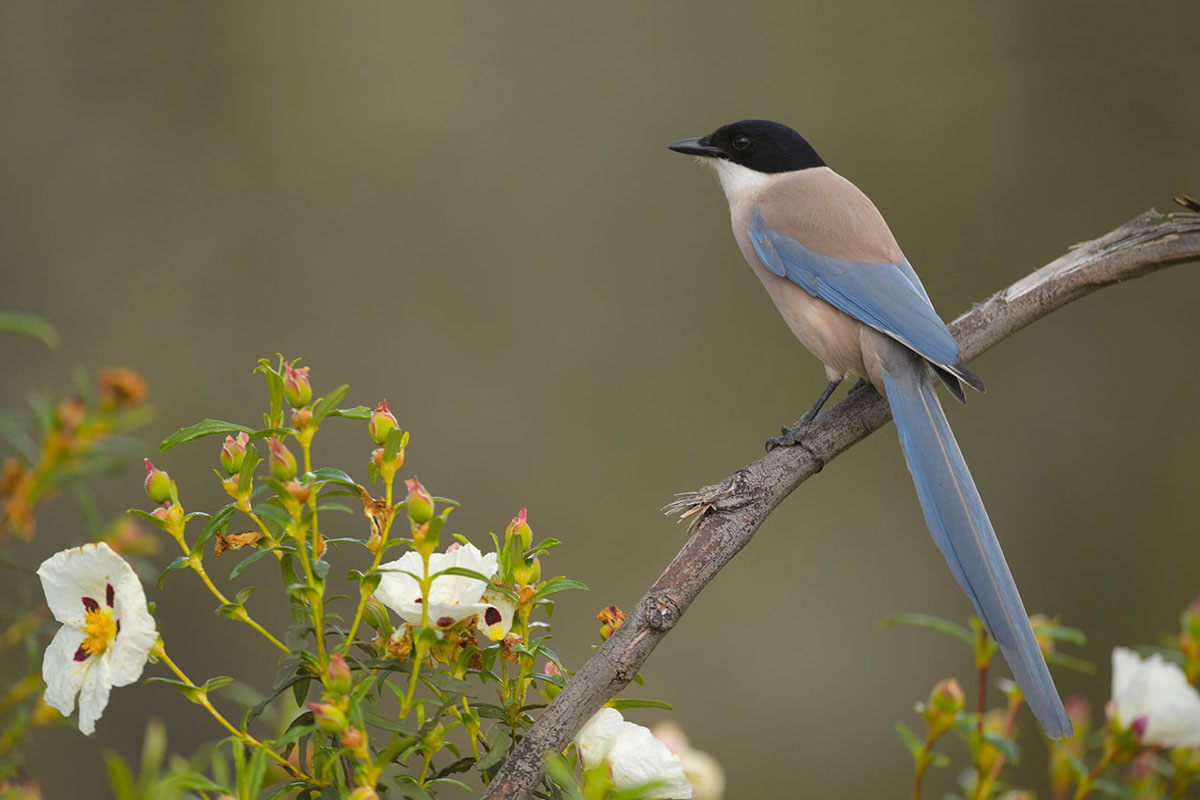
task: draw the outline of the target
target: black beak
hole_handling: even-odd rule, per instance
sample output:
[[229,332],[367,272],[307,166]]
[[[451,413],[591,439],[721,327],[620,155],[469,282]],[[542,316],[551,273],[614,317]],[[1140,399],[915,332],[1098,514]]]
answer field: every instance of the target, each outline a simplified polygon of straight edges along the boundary
[[723,155],[719,149],[709,144],[709,139],[706,135],[705,137],[694,138],[679,140],[667,146],[671,150],[680,153],[704,157],[711,157],[715,158]]

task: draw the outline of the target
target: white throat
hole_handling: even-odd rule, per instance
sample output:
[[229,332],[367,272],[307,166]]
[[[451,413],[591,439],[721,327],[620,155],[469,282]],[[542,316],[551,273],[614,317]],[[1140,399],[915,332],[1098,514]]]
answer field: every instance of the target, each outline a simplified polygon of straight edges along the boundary
[[722,158],[708,159],[713,164],[729,204],[733,206],[750,195],[755,194],[769,182],[775,176],[771,174],[757,171]]

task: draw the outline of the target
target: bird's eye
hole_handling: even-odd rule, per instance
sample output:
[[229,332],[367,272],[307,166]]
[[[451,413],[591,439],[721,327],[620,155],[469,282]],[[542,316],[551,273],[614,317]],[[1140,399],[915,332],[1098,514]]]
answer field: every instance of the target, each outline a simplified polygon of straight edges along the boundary
[[749,148],[751,141],[747,136],[742,135],[734,138],[732,144],[736,150],[743,151]]

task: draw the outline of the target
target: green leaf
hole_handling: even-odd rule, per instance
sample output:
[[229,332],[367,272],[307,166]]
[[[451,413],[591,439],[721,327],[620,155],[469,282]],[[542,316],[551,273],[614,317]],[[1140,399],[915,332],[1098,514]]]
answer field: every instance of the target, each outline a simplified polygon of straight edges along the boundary
[[1087,674],[1094,674],[1097,670],[1096,665],[1086,660],[1055,651],[1051,651],[1046,657],[1048,664],[1058,666]]
[[216,676],[206,681],[200,688],[206,693],[215,691],[234,682],[234,678],[226,676]]
[[180,556],[173,560],[163,571],[159,576],[157,584],[160,591],[162,590],[165,580],[169,572],[187,567],[190,560],[188,556]]
[[969,645],[974,646],[974,641],[970,633],[964,626],[946,619],[932,615],[911,613],[902,613],[887,617],[880,622],[880,626],[885,628],[897,625],[909,625],[923,628],[960,639]]
[[1019,749],[1016,743],[1010,739],[994,732],[984,732],[983,739],[1002,753],[1010,763],[1015,765],[1019,763]]
[[396,783],[399,792],[402,796],[411,800],[432,800],[431,795],[420,786],[412,776],[405,775],[401,775],[396,778]]
[[216,515],[212,517],[192,546],[190,551],[194,554],[202,551],[207,541],[216,533],[223,529],[229,522],[236,511],[236,504],[231,503],[222,508]]
[[319,424],[321,420],[335,410],[337,405],[344,399],[349,390],[349,386],[344,384],[337,387],[314,405],[312,412],[312,424]]
[[1034,625],[1035,635],[1043,636],[1055,641],[1061,641],[1082,646],[1086,644],[1086,636],[1081,629],[1051,623]]
[[313,475],[317,482],[324,483],[332,483],[343,486],[354,491],[355,496],[358,496],[358,486],[354,480],[345,472],[339,469],[328,467],[322,467],[313,471]]
[[116,800],[137,800],[133,775],[130,765],[121,755],[114,751],[106,750],[104,754],[104,758],[109,786]]
[[393,460],[402,448],[406,447],[409,437],[408,433],[398,428],[394,428],[385,439],[383,460],[388,461]]
[[0,333],[12,333],[28,336],[39,340],[51,350],[57,350],[60,342],[58,333],[54,327],[44,320],[34,315],[10,312],[0,313]]
[[482,772],[487,772],[500,765],[507,757],[512,741],[509,729],[503,725],[496,725],[489,733],[488,743],[492,750],[477,763],[477,769]]
[[235,580],[252,564],[273,552],[273,548],[265,548],[252,553],[245,558],[232,569],[229,576],[229,580]]
[[485,583],[490,583],[490,578],[478,572],[462,567],[450,567],[430,575],[430,581],[439,576],[446,575],[459,576],[476,579]]
[[287,512],[282,509],[278,506],[267,503],[254,505],[251,510],[256,516],[274,525],[277,530],[282,530],[290,524],[291,520]]
[[671,704],[661,701],[644,699],[628,698],[613,698],[607,705],[618,710],[638,708],[652,708],[670,711],[674,709]]
[[924,743],[911,729],[906,723],[897,721],[893,727],[906,748],[915,759],[924,747]]
[[161,529],[165,529],[166,522],[141,509],[131,508],[125,512]]
[[588,587],[584,584],[578,581],[561,577],[557,577],[542,585],[537,591],[534,596],[534,601],[539,600],[551,594],[572,589],[587,591]]
[[[283,415],[282,411],[283,395],[283,381],[281,372],[272,367],[269,359],[265,358],[259,360],[258,365],[255,370],[256,373],[261,372],[267,380],[271,407],[270,413],[266,418],[266,426],[282,425]],[[282,368],[282,354],[277,354]]]
[[248,444],[241,468],[239,472],[238,482],[239,494],[244,495],[250,491],[253,481],[253,476],[256,468],[261,459],[260,454],[256,447]]
[[182,693],[188,700],[197,704],[200,691],[200,687],[193,686],[178,680],[170,679],[162,677],[152,677],[145,680],[145,683],[153,683],[157,682],[167,684],[172,686]]
[[251,428],[233,423],[212,419],[205,419],[200,422],[189,427],[180,429],[162,441],[159,446],[159,452],[164,453],[178,445],[208,436],[244,432],[248,434],[255,432]]
[[363,708],[363,717],[365,722],[378,728],[400,734],[404,736],[416,737],[415,731],[405,726],[405,722],[397,719],[386,716],[381,713],[370,708]]
[[351,408],[341,409],[334,409],[329,412],[327,416],[336,416],[350,419],[365,420],[369,419],[373,411],[370,407],[360,405]]

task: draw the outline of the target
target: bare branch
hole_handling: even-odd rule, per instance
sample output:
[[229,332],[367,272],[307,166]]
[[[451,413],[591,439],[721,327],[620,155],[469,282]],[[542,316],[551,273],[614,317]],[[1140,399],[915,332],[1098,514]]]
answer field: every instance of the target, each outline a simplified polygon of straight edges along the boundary
[[[525,800],[544,775],[543,753],[562,750],[586,720],[631,681],[660,640],[669,632],[703,588],[747,544],[772,510],[792,491],[840,454],[889,420],[887,405],[871,387],[862,387],[817,419],[801,445],[773,450],[716,485],[679,496],[666,510],[694,515],[692,536],[622,625],[569,682],[516,747],[484,795],[484,799]],[[970,309],[949,326],[961,345],[964,359],[968,361],[1027,325],[1096,289],[1200,257],[1200,214],[1184,213],[1164,216],[1152,209],[1102,237],[1073,247],[1068,253]]]

